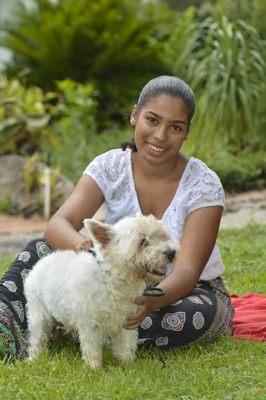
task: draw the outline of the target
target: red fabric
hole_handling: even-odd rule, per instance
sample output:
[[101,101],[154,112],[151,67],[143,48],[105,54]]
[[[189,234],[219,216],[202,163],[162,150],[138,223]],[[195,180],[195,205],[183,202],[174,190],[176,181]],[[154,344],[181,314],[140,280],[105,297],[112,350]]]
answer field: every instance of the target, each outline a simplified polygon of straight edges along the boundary
[[250,339],[264,341],[266,340],[266,296],[261,294],[253,293],[248,293],[241,296],[231,295],[232,303],[235,309],[235,315],[233,321],[233,337],[240,339]]

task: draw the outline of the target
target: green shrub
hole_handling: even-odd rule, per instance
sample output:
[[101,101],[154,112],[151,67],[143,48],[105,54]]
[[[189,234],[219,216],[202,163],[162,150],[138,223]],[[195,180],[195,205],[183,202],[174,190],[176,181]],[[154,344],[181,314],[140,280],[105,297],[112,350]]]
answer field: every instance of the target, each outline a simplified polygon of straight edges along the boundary
[[53,135],[49,135],[49,130],[52,125],[58,123],[64,125],[73,124],[73,131],[76,125],[82,125],[82,131],[73,133],[77,135],[82,135],[87,141],[96,131],[95,115],[97,104],[96,97],[97,93],[91,84],[83,85],[70,80],[58,81],[57,83],[56,92],[44,92],[38,87],[26,87],[17,79],[2,79],[0,82],[0,134],[1,154],[9,153],[24,154],[31,153],[36,150],[41,146],[46,144],[48,147],[59,140]]
[[163,45],[162,58],[172,73],[179,76],[188,82],[194,89],[197,101],[197,107],[195,116],[192,122],[189,138],[184,147],[185,153],[200,158],[218,173],[227,191],[238,191],[266,187],[265,154],[266,144],[265,137],[266,121],[264,72],[266,67],[262,57],[265,50],[264,45],[255,28],[242,21],[231,22],[224,16],[218,13],[201,21],[194,8],[188,8],[177,21],[177,25],[173,30],[167,43]]
[[91,84],[84,85],[70,80],[57,81],[57,91],[44,93],[39,87],[26,87],[17,79],[13,80],[1,79],[0,84],[0,155],[7,154],[17,154],[26,155],[38,152],[44,162],[47,162],[47,153],[52,152],[52,166],[60,167],[61,171],[72,178],[77,176],[81,165],[87,164],[88,158],[86,150],[96,133],[97,128],[95,120],[95,115],[97,107],[97,93]]
[[266,13],[266,2],[259,0],[243,0],[239,1],[225,0],[220,0],[215,3],[212,12],[217,15],[226,15],[230,16],[230,20],[236,20],[240,19],[254,26],[264,40],[266,39],[266,30],[265,19],[264,17]]
[[182,13],[178,14],[174,26],[168,39],[162,43],[162,47],[160,55],[162,61],[168,70],[174,75],[189,82],[189,78],[193,75],[194,64],[196,61],[195,54],[199,45],[198,42],[200,35],[199,25],[196,18],[196,10],[194,7],[190,7]]
[[167,44],[163,46],[162,57],[173,75],[179,75],[191,85],[195,92],[197,100],[197,108],[191,129],[189,149],[190,153],[202,158],[211,151],[217,141],[235,148],[237,152],[250,145],[257,146],[259,142],[265,149],[265,89],[263,85],[265,68],[263,57],[263,42],[260,38],[255,28],[242,21],[231,22],[223,15],[221,19],[210,17],[201,22],[195,21],[195,12],[191,8],[181,15],[185,16],[173,31]]
[[257,112],[262,94],[262,83],[264,79],[264,70],[265,66],[262,55],[262,42],[254,28],[241,21],[234,23],[230,22],[224,15],[220,21],[208,19],[202,24],[202,28],[206,33],[203,38],[204,44],[197,54],[197,64],[195,64],[192,86],[196,91],[198,99],[198,110],[195,120],[195,136],[201,136],[201,143],[197,142],[196,147],[200,152],[200,145],[204,148],[205,142],[214,142],[219,135],[224,137],[228,143],[235,145],[238,149],[255,142],[264,137],[264,133],[260,129],[260,120],[253,118]]
[[89,141],[85,141],[83,135],[79,135],[74,132],[73,131],[71,124],[63,126],[61,122],[53,125],[50,132],[60,137],[60,146],[57,146],[52,149],[52,166],[59,166],[60,172],[69,178],[72,182],[76,182],[81,175],[86,166],[98,155],[115,148],[120,148],[120,145],[123,141],[132,137],[132,131],[129,129],[125,129],[121,130],[121,128],[113,126],[114,127],[92,136]]
[[39,145],[40,137],[45,134],[47,128],[52,122],[53,118],[58,115],[58,111],[57,106],[52,103],[58,100],[57,94],[49,92],[45,94],[39,87],[31,87],[27,88],[21,84],[18,79],[13,79],[9,81],[3,78],[0,81],[0,155],[13,153],[22,154],[32,153],[38,149]]
[[57,89],[60,94],[61,92],[60,103],[57,105],[60,112],[60,117],[50,126],[41,142],[40,149],[44,156],[47,151],[51,152],[52,167],[60,167],[61,172],[74,181],[79,176],[85,163],[87,163],[90,144],[96,134],[97,127],[95,119],[95,115],[97,107],[97,93],[91,84],[84,85],[70,80],[57,81]]
[[11,76],[27,67],[31,71],[26,80],[31,84],[36,84],[42,88],[53,87],[55,80],[60,80],[68,78],[81,82],[92,82],[99,91],[99,99],[101,106],[101,114],[98,119],[101,123],[105,120],[107,115],[114,119],[121,118],[121,109],[127,110],[128,105],[137,94],[139,89],[146,80],[163,71],[162,63],[159,59],[160,39],[171,27],[169,22],[173,19],[174,13],[169,13],[166,6],[158,4],[152,1],[131,0],[100,0],[96,1],[86,0],[60,0],[54,3],[47,0],[34,0],[34,7],[28,10],[20,1],[10,21],[5,24],[5,34],[1,42],[6,47],[13,52],[13,58],[6,69]]
[[244,151],[236,156],[227,152],[223,152],[217,153],[213,160],[209,161],[208,164],[212,169],[214,169],[219,176],[226,190],[230,192],[237,192],[255,189],[261,189],[266,187],[266,153],[260,151],[256,152],[252,151]]
[[52,168],[59,168],[60,172],[74,182],[78,179],[89,162],[93,160],[96,156],[114,148],[119,148],[122,141],[129,139],[133,136],[133,130],[129,127],[122,129],[120,126],[113,123],[110,128],[97,133],[97,127],[95,115],[98,106],[97,99],[97,92],[93,89],[92,85],[85,85],[69,80],[57,81],[57,89],[62,96],[58,105],[60,116],[49,127],[41,142],[40,150],[42,153],[42,159],[44,159],[48,149],[51,153]]

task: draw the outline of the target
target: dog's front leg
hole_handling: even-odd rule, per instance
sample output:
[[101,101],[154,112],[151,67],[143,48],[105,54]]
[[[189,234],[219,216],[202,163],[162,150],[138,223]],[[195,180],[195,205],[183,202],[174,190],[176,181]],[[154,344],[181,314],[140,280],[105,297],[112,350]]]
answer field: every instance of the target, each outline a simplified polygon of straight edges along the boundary
[[80,326],[78,329],[80,343],[82,355],[82,358],[92,369],[97,370],[102,368],[102,356],[103,338],[101,333],[96,329],[86,326]]
[[28,360],[31,361],[40,353],[41,353],[48,341],[48,338],[51,332],[53,325],[53,319],[39,298],[35,297],[31,297],[28,301],[27,306],[28,309],[27,314],[28,321],[29,341],[28,356]]
[[119,334],[112,338],[112,348],[114,356],[120,361],[124,363],[130,362],[135,360],[135,354],[137,347],[137,343],[138,333],[137,329],[135,330],[130,330],[122,329],[119,333]]

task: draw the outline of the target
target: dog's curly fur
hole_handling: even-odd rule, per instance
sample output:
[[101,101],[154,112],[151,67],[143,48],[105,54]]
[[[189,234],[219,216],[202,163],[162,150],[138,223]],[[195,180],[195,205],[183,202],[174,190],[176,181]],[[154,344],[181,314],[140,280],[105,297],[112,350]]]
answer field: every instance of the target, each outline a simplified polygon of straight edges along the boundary
[[67,329],[77,331],[79,339],[83,358],[94,370],[102,366],[102,347],[107,338],[111,338],[113,354],[122,362],[134,361],[137,344],[137,330],[127,330],[122,328],[126,318],[134,311],[134,298],[142,293],[145,288],[145,279],[148,275],[150,280],[158,276],[158,272],[165,273],[167,264],[172,261],[176,251],[176,246],[170,241],[166,228],[162,222],[157,220],[152,216],[142,216],[135,218],[126,218],[112,226],[88,219],[84,221],[84,225],[94,243],[94,254],[87,252],[76,253],[70,250],[54,252],[38,261],[25,280],[25,294],[27,301],[27,312],[29,332],[29,359],[35,358],[45,346],[55,320],[62,323]]

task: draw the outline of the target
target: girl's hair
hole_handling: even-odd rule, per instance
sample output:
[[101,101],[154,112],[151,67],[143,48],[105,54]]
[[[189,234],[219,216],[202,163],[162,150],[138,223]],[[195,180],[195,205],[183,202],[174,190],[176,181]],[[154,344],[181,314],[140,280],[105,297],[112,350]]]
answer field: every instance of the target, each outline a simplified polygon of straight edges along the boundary
[[[177,77],[171,76],[159,76],[149,81],[143,88],[138,98],[137,105],[137,113],[139,113],[144,105],[152,98],[158,97],[162,95],[168,95],[172,97],[177,97],[181,99],[184,103],[187,109],[188,113],[188,128],[192,118],[194,114],[196,105],[195,98],[194,94],[191,88],[184,81]],[[132,140],[126,141],[121,144],[122,149],[125,150],[128,146],[134,151],[138,151],[133,138]]]

